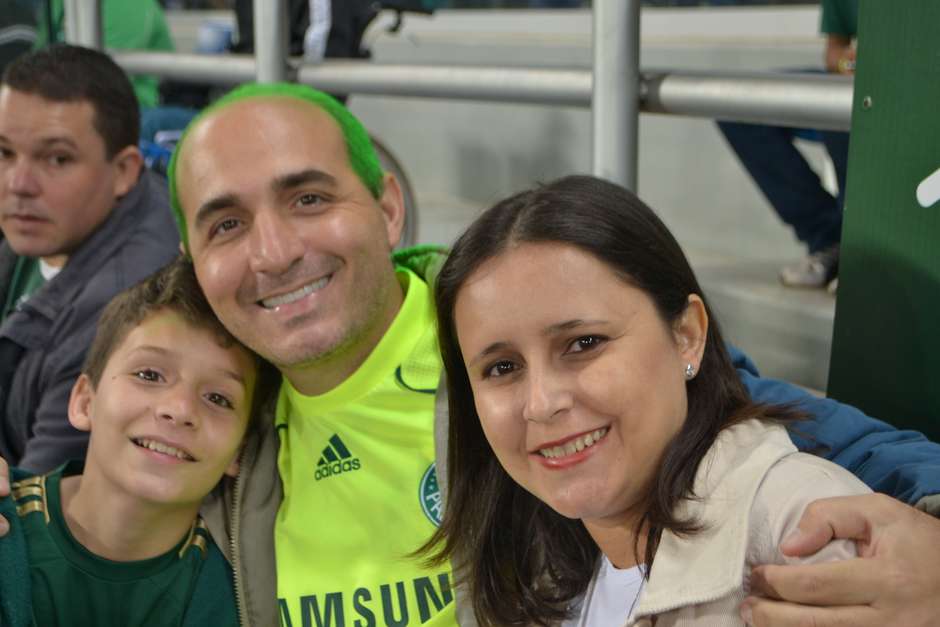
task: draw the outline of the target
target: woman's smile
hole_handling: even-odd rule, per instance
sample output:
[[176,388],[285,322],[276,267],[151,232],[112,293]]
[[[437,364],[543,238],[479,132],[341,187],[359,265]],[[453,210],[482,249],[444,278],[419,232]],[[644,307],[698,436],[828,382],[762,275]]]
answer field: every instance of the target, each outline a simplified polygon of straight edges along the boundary
[[558,441],[546,443],[539,446],[532,452],[533,456],[548,469],[563,469],[579,463],[589,458],[595,451],[609,431],[609,425],[582,433]]

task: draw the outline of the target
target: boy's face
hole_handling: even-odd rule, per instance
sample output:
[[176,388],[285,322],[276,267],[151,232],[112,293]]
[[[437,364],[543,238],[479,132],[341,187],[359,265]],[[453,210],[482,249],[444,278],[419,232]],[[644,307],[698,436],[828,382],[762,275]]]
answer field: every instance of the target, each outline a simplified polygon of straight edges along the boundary
[[239,449],[249,418],[257,373],[254,360],[242,346],[222,347],[213,332],[189,324],[177,313],[165,309],[150,316],[132,330],[110,356],[96,390],[84,374],[76,383],[69,406],[70,421],[77,428],[91,432],[84,475],[104,482],[118,492],[153,503],[183,505],[200,503],[225,473],[235,473]]

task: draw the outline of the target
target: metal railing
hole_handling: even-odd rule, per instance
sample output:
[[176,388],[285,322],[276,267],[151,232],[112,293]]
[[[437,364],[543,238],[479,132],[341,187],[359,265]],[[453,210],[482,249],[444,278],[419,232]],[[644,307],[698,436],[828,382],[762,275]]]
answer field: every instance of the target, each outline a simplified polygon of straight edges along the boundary
[[65,18],[65,36],[67,41],[79,44],[88,47],[101,49],[103,42],[102,9],[100,0],[63,0],[63,7]]
[[[262,82],[295,80],[330,92],[592,107],[592,170],[596,174],[635,190],[637,177],[638,112],[647,112],[833,130],[849,130],[853,95],[852,78],[829,75],[807,75],[768,73],[705,73],[666,71],[639,71],[639,0],[594,0],[594,64],[593,71],[425,65],[387,65],[364,61],[333,61],[312,65],[291,65],[287,58],[287,21],[285,0],[255,0],[255,56],[109,51],[127,72],[151,74],[183,81],[227,85],[256,80]],[[100,0],[67,0],[67,24],[72,23],[71,11],[77,16],[76,25],[66,29],[72,42],[101,47]]]
[[641,84],[639,80],[640,38],[640,0],[611,0],[594,2],[592,19],[593,71],[591,107],[592,111],[592,174],[620,183],[630,190],[637,190],[639,113]]

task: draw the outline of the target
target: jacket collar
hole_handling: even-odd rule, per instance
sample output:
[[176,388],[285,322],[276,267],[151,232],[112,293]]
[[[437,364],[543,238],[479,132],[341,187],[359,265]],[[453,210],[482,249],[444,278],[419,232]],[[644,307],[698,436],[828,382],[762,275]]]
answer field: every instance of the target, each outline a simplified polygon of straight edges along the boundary
[[637,617],[654,615],[681,607],[713,601],[740,589],[745,579],[745,562],[749,539],[749,515],[754,498],[767,470],[783,457],[796,451],[784,427],[749,419],[723,430],[700,464],[694,483],[695,499],[684,500],[677,509],[681,518],[691,517],[704,524],[703,531],[684,538],[667,531],[662,535],[648,580],[636,612]]

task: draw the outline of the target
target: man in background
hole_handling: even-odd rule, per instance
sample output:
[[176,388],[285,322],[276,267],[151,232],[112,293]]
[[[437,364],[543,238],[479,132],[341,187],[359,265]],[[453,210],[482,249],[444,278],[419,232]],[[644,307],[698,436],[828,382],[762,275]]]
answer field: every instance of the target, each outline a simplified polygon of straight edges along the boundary
[[139,111],[134,91],[124,72],[105,54],[76,46],[56,45],[20,57],[5,69],[0,86],[0,224],[5,240],[0,247],[0,455],[13,464],[42,474],[69,459],[84,458],[87,435],[71,427],[66,416],[69,394],[91,342],[99,313],[114,295],[165,265],[178,253],[178,239],[169,211],[164,184],[143,169],[138,147]]

